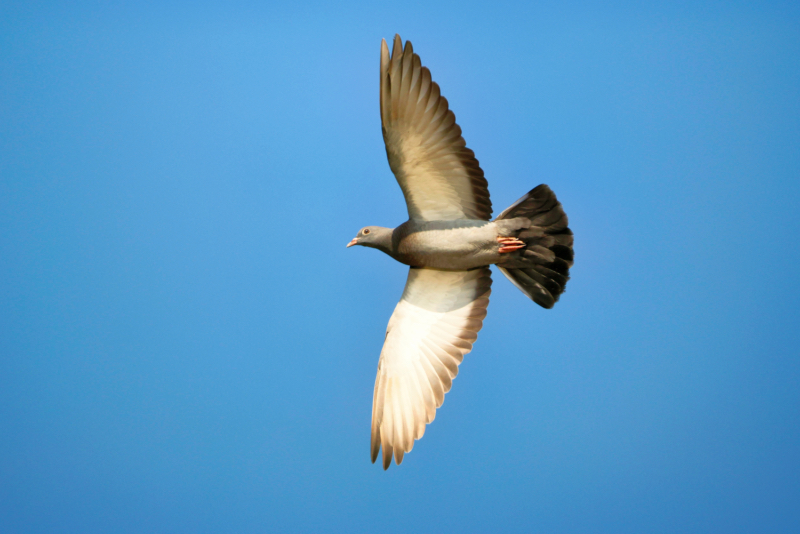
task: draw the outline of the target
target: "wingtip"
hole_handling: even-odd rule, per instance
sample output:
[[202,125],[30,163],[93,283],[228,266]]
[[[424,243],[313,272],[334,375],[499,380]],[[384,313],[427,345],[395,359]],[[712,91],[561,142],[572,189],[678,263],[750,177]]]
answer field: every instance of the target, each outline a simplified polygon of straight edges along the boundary
[[389,51],[387,43],[385,39],[382,39],[381,44],[381,70],[383,73],[386,69],[390,57],[389,55]]
[[[399,35],[400,34],[395,34],[392,53],[392,58],[395,58],[402,54],[402,41]],[[395,55],[397,54],[398,56]]]
[[380,450],[380,437],[373,435],[371,442],[371,461],[374,465],[378,457]]
[[384,444],[383,449],[383,469],[387,471],[391,464],[392,456],[392,448],[389,444]]

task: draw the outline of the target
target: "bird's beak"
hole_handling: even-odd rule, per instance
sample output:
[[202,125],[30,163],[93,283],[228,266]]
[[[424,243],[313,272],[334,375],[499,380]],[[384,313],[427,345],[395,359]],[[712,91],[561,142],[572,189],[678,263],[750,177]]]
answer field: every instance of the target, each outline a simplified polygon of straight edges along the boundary
[[346,248],[348,248],[359,243],[357,238],[353,238],[346,246]]

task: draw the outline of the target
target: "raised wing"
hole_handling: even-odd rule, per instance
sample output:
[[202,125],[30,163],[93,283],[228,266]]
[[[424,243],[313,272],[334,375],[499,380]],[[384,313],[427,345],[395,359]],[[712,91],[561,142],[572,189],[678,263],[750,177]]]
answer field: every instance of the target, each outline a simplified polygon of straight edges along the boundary
[[400,37],[396,34],[391,57],[386,42],[382,40],[380,74],[380,103],[383,134],[390,166],[404,194],[410,218],[421,220],[445,220],[468,219],[489,220],[492,212],[487,182],[472,150],[468,149],[446,99],[440,95],[439,86],[431,80],[430,71],[421,65],[419,56],[414,53],[411,42],[407,41],[403,51]]
[[470,352],[485,317],[491,291],[491,272],[487,267],[468,271],[444,271],[428,269],[411,268],[403,294],[391,317],[379,362],[374,392],[371,440],[371,456],[374,463],[382,446],[384,470],[389,468],[393,453],[398,466],[402,461],[404,453],[411,451],[414,441],[422,437],[426,424],[434,420],[436,409],[442,404],[445,393],[449,391],[464,355]]

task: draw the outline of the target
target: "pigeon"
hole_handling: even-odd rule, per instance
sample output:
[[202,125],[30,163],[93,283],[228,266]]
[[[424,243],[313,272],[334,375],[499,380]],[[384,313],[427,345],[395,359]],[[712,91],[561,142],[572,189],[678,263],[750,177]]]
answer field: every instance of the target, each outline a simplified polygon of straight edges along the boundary
[[564,291],[573,262],[573,235],[561,204],[547,185],[538,185],[491,221],[492,208],[486,178],[472,150],[468,149],[453,112],[410,43],[395,35],[391,56],[385,39],[381,44],[380,67],[380,109],[382,129],[389,165],[404,195],[409,219],[394,229],[367,225],[347,245],[375,248],[410,267],[404,291],[390,319],[379,361],[374,389],[371,434],[371,459],[374,464],[382,448],[384,470],[390,467],[393,456],[398,466],[431,422],[458,372],[458,367],[475,342],[487,312],[492,281],[489,265],[494,265],[529,298],[544,308],[551,309]]

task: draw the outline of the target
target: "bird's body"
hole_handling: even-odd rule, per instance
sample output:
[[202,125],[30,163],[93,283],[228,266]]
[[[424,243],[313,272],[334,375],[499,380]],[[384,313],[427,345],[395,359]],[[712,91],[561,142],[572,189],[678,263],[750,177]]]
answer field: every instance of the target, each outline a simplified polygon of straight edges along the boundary
[[453,221],[422,221],[410,220],[393,229],[388,229],[391,233],[386,242],[389,246],[377,247],[401,263],[414,267],[448,270],[468,270],[483,266],[502,263],[512,259],[508,254],[498,252],[502,245],[496,240],[500,237],[512,235],[513,231],[530,225],[529,220],[495,221],[486,221],[462,219]]
[[563,208],[547,185],[539,185],[491,221],[491,203],[486,180],[473,152],[467,148],[453,113],[408,40],[404,50],[399,36],[395,36],[391,57],[386,42],[382,41],[380,100],[382,128],[389,163],[406,199],[410,220],[393,229],[373,226],[363,228],[347,246],[358,245],[376,248],[411,267],[404,292],[390,320],[378,366],[373,403],[371,452],[373,463],[383,447],[383,466],[387,469],[393,456],[398,464],[431,422],[451,385],[465,354],[470,352],[486,313],[492,280],[488,265],[497,265],[505,276],[534,302],[550,309],[564,290],[573,261],[573,240]]

